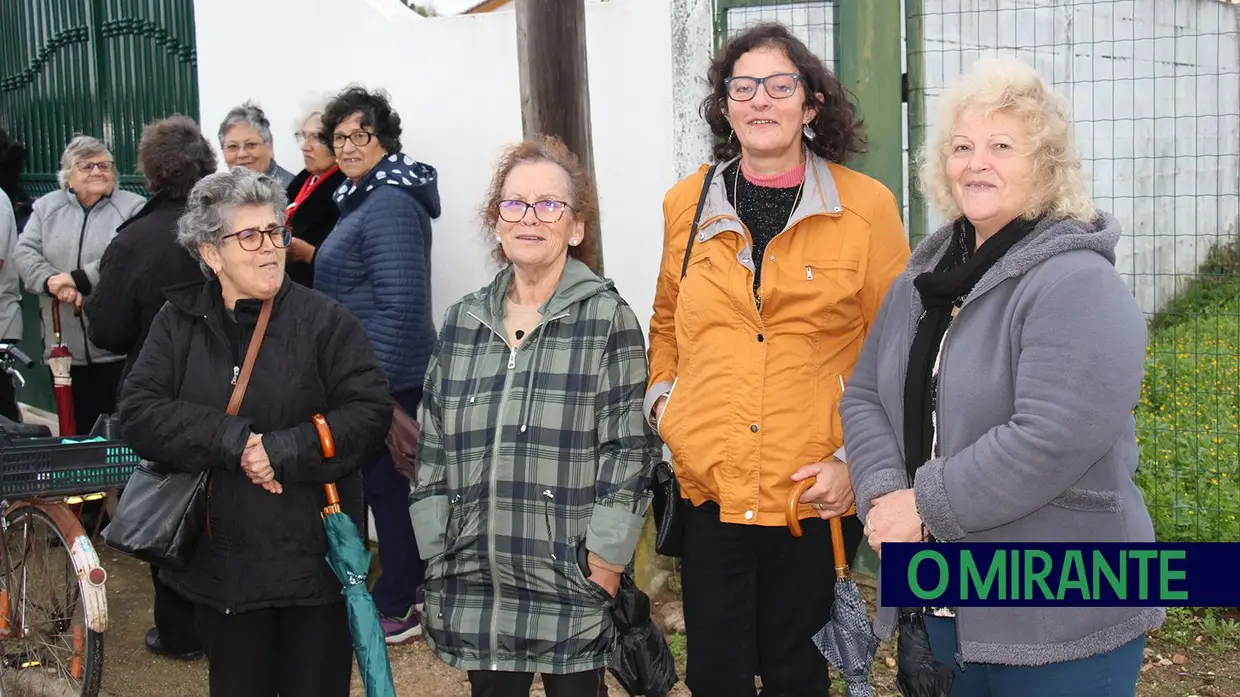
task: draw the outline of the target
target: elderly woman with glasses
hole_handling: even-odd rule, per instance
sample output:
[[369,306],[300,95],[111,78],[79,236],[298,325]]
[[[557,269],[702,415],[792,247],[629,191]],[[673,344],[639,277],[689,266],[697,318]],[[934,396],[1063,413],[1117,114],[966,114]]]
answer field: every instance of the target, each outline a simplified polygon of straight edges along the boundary
[[248,101],[229,111],[219,127],[218,137],[226,165],[231,168],[240,166],[271,176],[287,188],[294,176],[278,165],[274,159],[273,138],[269,121],[263,109]]
[[[440,216],[437,170],[401,152],[401,120],[384,94],[350,86],[332,99],[321,116],[322,129],[347,180],[333,194],[341,212],[337,225],[315,256],[315,288],[342,303],[361,319],[384,369],[395,404],[413,417],[421,400],[423,379],[437,337],[431,314],[431,219]],[[421,633],[418,609],[423,570],[408,512],[409,480],[403,477],[386,451],[364,469],[365,496],[382,543],[378,549],[383,572],[372,590],[388,643],[405,643]]]
[[641,413],[647,373],[641,324],[611,282],[596,275],[598,200],[591,178],[562,141],[544,137],[511,147],[499,162],[482,215],[495,260],[504,265],[491,283],[450,306],[426,383],[426,404],[412,512],[427,569],[426,640],[441,659],[467,672],[474,697],[527,695],[537,672],[549,697],[607,695],[603,674],[616,638],[608,607],[632,558],[644,522],[650,474],[661,453],[661,444]]
[[[168,302],[153,321],[146,343],[123,388],[120,413],[125,439],[139,456],[188,472],[211,472],[208,529],[185,570],[161,569],[160,580],[196,605],[197,629],[210,665],[211,697],[348,696],[353,661],[350,632],[340,583],[326,562],[327,543],[320,513],[325,503],[323,483],[336,482],[343,509],[360,527],[364,520],[360,468],[381,447],[392,416],[383,373],[359,321],[337,303],[288,280],[283,268],[290,232],[283,225],[284,187],[270,177],[238,168],[206,177],[193,188],[178,227],[178,241],[204,267],[209,279],[168,289]],[[235,379],[265,306],[270,318],[245,396],[236,417],[226,412]],[[336,444],[336,457],[323,458],[313,417],[324,415]]]
[[289,247],[288,258],[288,272],[291,279],[308,287],[314,287],[314,259],[317,251],[338,222],[340,210],[333,198],[334,193],[346,179],[337,162],[329,140],[323,136],[322,112],[324,107],[317,105],[308,110],[295,135],[303,157],[304,168],[288,185],[287,192],[290,203],[286,212],[286,222],[292,228],[294,237]]
[[106,351],[88,340],[90,320],[79,311],[99,280],[99,264],[118,227],[143,207],[145,198],[116,188],[115,163],[106,145],[91,136],[78,136],[69,143],[62,155],[58,189],[38,198],[12,258],[26,289],[40,295],[45,356],[56,343],[52,324],[53,300],[59,300],[61,340],[74,356],[70,373],[77,431],[88,434],[100,415],[114,412],[116,393],[123,373],[125,356]]

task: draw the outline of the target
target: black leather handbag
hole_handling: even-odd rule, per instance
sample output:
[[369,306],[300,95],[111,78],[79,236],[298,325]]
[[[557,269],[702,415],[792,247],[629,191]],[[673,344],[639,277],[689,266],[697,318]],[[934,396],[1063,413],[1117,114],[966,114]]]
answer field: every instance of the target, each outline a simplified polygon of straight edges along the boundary
[[[118,502],[116,514],[109,525],[102,530],[101,536],[109,547],[153,565],[175,569],[184,569],[193,557],[204,532],[209,534],[208,513],[210,482],[210,471],[194,473],[182,472],[158,463],[143,461],[130,477]],[[272,301],[264,302],[241,370],[227,408],[228,415],[236,415],[244,398],[256,359],[270,318]]]

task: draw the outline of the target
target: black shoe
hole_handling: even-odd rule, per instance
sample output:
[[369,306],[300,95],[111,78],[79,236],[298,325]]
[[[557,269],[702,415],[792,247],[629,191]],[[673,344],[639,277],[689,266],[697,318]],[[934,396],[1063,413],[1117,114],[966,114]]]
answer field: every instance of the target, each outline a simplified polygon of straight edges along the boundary
[[153,628],[146,633],[145,642],[148,652],[159,656],[171,658],[179,660],[190,661],[198,660],[203,657],[204,653],[202,649],[198,649],[184,653],[174,653],[164,648],[159,632],[157,628]]

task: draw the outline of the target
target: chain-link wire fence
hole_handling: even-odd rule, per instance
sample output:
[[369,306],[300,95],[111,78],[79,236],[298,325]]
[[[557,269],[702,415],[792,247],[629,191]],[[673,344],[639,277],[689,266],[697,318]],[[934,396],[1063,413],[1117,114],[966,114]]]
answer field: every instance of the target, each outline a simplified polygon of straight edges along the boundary
[[727,38],[755,24],[766,22],[779,22],[785,26],[831,67],[835,66],[835,39],[838,26],[835,0],[715,0],[715,30],[717,46],[721,46]]

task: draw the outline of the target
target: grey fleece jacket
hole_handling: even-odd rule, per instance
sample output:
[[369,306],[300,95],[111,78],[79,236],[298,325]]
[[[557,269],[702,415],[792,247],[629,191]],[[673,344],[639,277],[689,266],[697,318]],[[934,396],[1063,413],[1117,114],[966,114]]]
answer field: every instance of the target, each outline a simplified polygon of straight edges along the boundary
[[[59,188],[39,198],[34,204],[32,214],[19,238],[13,259],[27,291],[39,295],[44,345],[44,359],[54,345],[51,309],[53,297],[48,294],[46,284],[51,276],[63,272],[71,274],[79,291],[88,296],[92,286],[99,281],[99,262],[120,225],[134,215],[146,201],[142,196],[118,189],[86,211],[72,191]],[[62,340],[73,355],[73,365],[114,362],[125,358],[105,351],[89,342],[86,315],[75,316],[74,307],[62,305],[60,309]]]
[[[986,273],[960,309],[943,342],[940,360],[937,435],[943,457],[926,462],[917,472],[914,485],[917,508],[928,530],[941,542],[1152,542],[1155,538],[1148,509],[1132,478],[1139,460],[1132,411],[1139,399],[1147,337],[1144,316],[1114,267],[1114,248],[1120,236],[1119,221],[1106,213],[1093,222],[1045,219]],[[859,517],[864,521],[872,499],[909,486],[903,455],[903,393],[909,349],[923,306],[911,280],[934,266],[946,251],[952,232],[949,224],[922,242],[888,292],[841,401],[842,422]],[[1008,608],[960,607],[956,619],[961,662],[1039,665],[1078,659],[1109,651],[1163,624],[1163,608]],[[875,630],[885,640],[893,635],[898,608],[882,606],[880,594]]]

